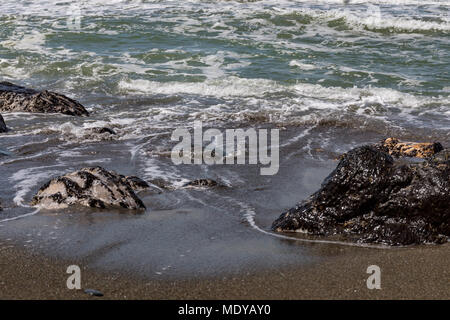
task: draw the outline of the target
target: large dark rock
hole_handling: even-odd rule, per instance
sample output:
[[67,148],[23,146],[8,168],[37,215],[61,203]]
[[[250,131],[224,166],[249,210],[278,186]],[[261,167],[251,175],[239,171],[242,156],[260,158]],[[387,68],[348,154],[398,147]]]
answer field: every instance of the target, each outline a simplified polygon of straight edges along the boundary
[[54,209],[65,208],[71,205],[80,205],[97,208],[118,207],[129,209],[145,209],[145,206],[135,193],[135,191],[139,191],[150,187],[147,183],[138,177],[130,176],[123,176],[112,171],[108,171],[100,167],[91,167],[82,169],[53,179],[46,183],[37,193],[33,198],[32,205],[37,205],[46,209]]
[[63,95],[45,90],[43,91],[39,91],[15,85],[8,82],[0,82],[0,111],[9,112],[22,112],[45,113],[60,113],[75,116],[85,116],[89,115],[88,111],[78,102]]
[[320,189],[309,198],[281,215],[272,225],[274,231],[293,231],[325,236],[342,235],[347,239],[367,243],[382,243],[392,245],[403,245],[425,243],[444,243],[450,235],[450,150],[444,150],[427,159],[419,161],[406,158],[394,158],[379,146],[361,146],[350,151],[343,156],[337,167],[324,181]]
[[7,130],[7,128],[3,118],[0,113],[0,133],[8,131]]

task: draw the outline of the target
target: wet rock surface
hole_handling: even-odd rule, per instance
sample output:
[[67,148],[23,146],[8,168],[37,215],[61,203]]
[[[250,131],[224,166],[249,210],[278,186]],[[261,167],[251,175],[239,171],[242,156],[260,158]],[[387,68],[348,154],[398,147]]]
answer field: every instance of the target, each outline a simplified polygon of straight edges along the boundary
[[102,208],[113,207],[131,209],[145,209],[145,206],[135,193],[135,191],[140,191],[147,188],[148,184],[140,178],[132,176],[125,176],[118,174],[113,171],[108,171],[100,167],[92,167],[82,169],[53,179],[46,183],[37,193],[33,198],[32,203],[46,209],[51,209],[64,208],[73,205],[81,205],[96,208]]
[[0,133],[7,132],[7,128],[3,118],[1,114],[0,115]]
[[7,112],[22,112],[45,113],[60,113],[75,116],[85,116],[89,115],[88,111],[78,102],[61,94],[45,90],[43,91],[38,91],[20,86],[7,82],[0,82],[0,111]]
[[272,225],[272,229],[279,232],[298,232],[326,236],[339,235],[348,240],[366,243],[379,243],[391,245],[405,245],[425,243],[444,243],[450,236],[450,149],[442,150],[431,157],[419,162],[403,157],[394,159],[381,145],[356,147],[344,155],[336,168],[324,181],[320,189],[306,200],[282,214]]

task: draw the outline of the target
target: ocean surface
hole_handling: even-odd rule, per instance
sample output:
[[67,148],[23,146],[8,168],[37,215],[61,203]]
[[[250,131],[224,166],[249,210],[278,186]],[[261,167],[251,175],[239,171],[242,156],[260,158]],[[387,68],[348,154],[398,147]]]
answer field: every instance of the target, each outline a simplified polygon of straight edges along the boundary
[[[148,275],[176,275],[275,266],[286,263],[305,263],[321,256],[310,252],[318,246],[270,234],[271,221],[319,188],[321,182],[337,164],[336,157],[352,148],[390,136],[412,141],[439,141],[448,148],[450,141],[450,0],[409,0],[229,1],[99,1],[5,0],[0,3],[0,81],[60,92],[80,101],[92,115],[81,118],[50,114],[2,113],[10,132],[0,135],[0,197],[4,210],[0,212],[0,248],[16,240],[28,247],[51,252],[67,257],[92,257],[92,265],[120,267],[124,264]],[[80,208],[57,211],[39,211],[29,206],[32,196],[50,178],[94,164],[151,181],[162,180],[170,188],[161,193],[140,193],[148,209],[144,214],[133,214],[122,210],[103,212]],[[236,128],[278,128],[280,132],[280,170],[275,176],[260,176],[258,165],[173,165],[169,156],[174,143],[169,137],[176,128],[192,128],[194,120],[202,120],[205,127],[223,129]],[[182,184],[197,178],[212,178],[228,186],[224,189],[185,189]],[[87,128],[110,127],[118,134],[108,137],[91,134]]]

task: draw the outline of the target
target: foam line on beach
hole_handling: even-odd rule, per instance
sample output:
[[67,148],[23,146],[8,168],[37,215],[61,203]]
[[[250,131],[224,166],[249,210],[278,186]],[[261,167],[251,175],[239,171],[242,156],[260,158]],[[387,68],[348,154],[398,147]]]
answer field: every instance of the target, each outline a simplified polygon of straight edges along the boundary
[[339,245],[357,247],[369,248],[384,249],[390,249],[390,247],[382,245],[372,245],[357,243],[346,242],[342,241],[326,240],[322,240],[302,239],[274,233],[265,230],[261,228],[255,223],[254,218],[256,214],[253,210],[246,205],[241,203],[238,203],[245,211],[244,217],[249,224],[254,229],[267,235],[283,239],[311,243],[317,243]]
[[35,208],[37,209],[29,213],[25,214],[10,218],[5,218],[7,219],[0,220],[0,223],[2,223],[11,221],[21,219],[27,217],[32,216],[36,214],[40,211],[40,208]]

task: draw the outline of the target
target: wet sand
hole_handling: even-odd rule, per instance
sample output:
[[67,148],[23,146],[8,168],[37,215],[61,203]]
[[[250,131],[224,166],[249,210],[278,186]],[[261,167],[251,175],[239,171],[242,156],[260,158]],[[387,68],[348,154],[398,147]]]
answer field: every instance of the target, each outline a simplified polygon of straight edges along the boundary
[[[67,290],[66,285],[67,278],[66,269],[74,261],[52,258],[15,246],[3,247],[0,253],[0,299],[7,299],[450,299],[450,271],[448,267],[450,262],[450,243],[439,246],[424,246],[412,248],[378,250],[374,249],[343,247],[327,247],[325,254],[330,253],[334,255],[319,263],[294,267],[229,274],[219,274],[207,277],[191,277],[183,279],[166,279],[158,280],[141,277],[135,273],[128,273],[124,271],[106,272],[96,268],[86,267],[81,260],[76,262],[82,269],[82,288],[97,289],[104,293],[104,298],[90,297],[81,290]],[[367,267],[373,263],[381,267],[381,290],[367,290],[366,280],[369,275],[366,271]]]

